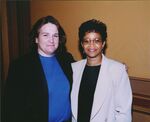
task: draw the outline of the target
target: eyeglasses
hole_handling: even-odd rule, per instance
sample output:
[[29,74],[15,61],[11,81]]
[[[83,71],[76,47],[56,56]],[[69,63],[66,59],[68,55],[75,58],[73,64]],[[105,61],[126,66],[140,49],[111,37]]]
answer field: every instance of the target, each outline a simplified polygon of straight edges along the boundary
[[92,40],[88,39],[84,39],[82,42],[83,46],[84,45],[97,44],[98,45],[102,43],[102,40],[100,39],[96,39]]

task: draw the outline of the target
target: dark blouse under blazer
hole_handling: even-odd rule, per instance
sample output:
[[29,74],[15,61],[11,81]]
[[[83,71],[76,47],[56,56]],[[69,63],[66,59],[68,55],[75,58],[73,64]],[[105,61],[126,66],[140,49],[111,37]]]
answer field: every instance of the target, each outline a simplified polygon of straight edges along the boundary
[[[4,103],[3,120],[6,122],[48,122],[48,91],[47,84],[43,69],[38,55],[37,52],[32,52],[17,60],[11,65],[10,66],[8,76],[6,83],[5,92]],[[67,53],[63,53],[65,54],[56,55],[58,61],[67,77],[70,82],[70,87],[72,83],[72,76],[71,63],[75,61],[74,60],[71,54]]]

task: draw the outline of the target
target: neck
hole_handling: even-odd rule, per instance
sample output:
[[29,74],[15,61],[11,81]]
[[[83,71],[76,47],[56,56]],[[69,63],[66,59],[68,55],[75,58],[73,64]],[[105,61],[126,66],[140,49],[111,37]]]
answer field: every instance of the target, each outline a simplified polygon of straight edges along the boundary
[[90,66],[96,66],[101,64],[102,60],[102,56],[98,56],[100,57],[93,58],[87,57],[87,65]]
[[39,54],[44,57],[51,57],[55,55],[56,54],[46,54],[40,51],[38,51],[38,55]]

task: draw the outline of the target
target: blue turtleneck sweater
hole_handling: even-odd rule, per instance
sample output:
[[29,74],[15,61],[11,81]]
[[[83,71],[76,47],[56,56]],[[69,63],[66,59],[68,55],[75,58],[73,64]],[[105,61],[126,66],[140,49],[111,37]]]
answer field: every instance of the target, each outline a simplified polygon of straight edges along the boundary
[[43,67],[47,82],[49,95],[49,122],[62,122],[68,119],[71,115],[71,110],[70,106],[69,93],[70,89],[69,82],[60,66],[55,56],[49,57],[45,57],[40,55],[40,59]]

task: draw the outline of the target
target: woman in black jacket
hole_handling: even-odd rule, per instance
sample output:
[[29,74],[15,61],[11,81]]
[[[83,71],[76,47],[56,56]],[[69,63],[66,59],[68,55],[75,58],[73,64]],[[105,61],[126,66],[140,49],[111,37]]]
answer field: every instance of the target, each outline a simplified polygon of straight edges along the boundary
[[74,60],[71,54],[67,52],[65,47],[66,39],[66,35],[58,21],[54,17],[50,16],[45,16],[47,17],[40,18],[34,25],[30,33],[30,39],[33,43],[31,52],[13,62],[10,66],[9,70],[5,89],[4,108],[4,121],[7,122],[61,122],[68,121],[71,115],[70,100],[70,87],[72,83],[72,75],[71,64]]

